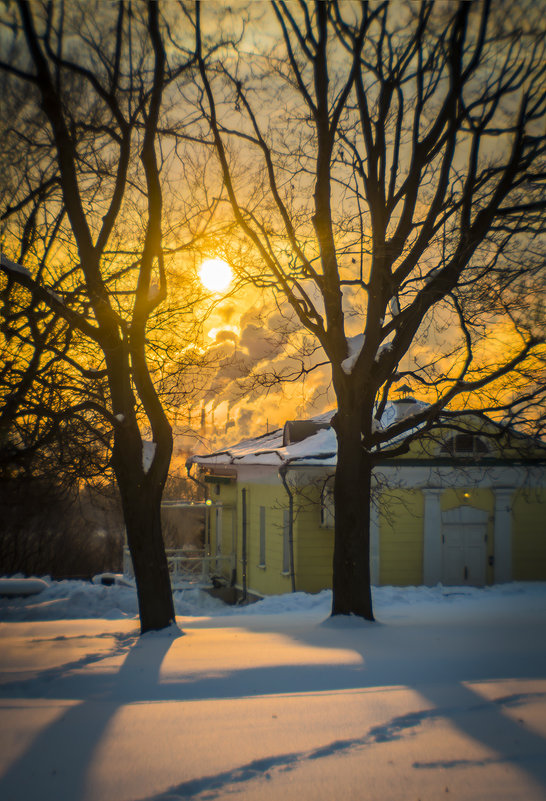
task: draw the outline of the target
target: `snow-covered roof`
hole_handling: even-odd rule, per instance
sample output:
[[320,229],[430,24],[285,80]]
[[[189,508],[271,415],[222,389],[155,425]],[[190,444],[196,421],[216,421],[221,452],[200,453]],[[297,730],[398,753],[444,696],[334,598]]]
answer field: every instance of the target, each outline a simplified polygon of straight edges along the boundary
[[[337,459],[337,441],[334,429],[328,425],[298,442],[285,443],[284,429],[280,428],[256,438],[250,438],[210,454],[195,455],[188,461],[203,466],[228,465],[270,465],[279,467],[284,464],[295,463],[301,466],[310,465],[335,466]],[[415,414],[427,405],[412,399],[387,404],[378,426],[384,429],[411,413]],[[336,411],[332,410],[309,420],[319,425],[329,424]]]
[[278,429],[263,436],[244,440],[225,449],[206,455],[194,455],[190,460],[203,466],[210,465],[258,464],[278,466],[296,459],[300,462],[304,459],[316,460],[321,458],[321,463],[328,463],[335,464],[337,449],[336,437],[333,429],[329,427],[321,430],[299,442],[283,445],[283,429]]

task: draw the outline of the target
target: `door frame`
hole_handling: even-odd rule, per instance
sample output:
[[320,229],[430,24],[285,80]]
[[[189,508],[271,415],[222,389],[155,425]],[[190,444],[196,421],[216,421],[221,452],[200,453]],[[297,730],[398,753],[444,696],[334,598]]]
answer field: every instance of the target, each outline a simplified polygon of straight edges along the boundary
[[444,527],[449,526],[456,526],[475,525],[483,527],[484,534],[483,549],[483,569],[484,583],[485,585],[487,574],[487,539],[489,516],[488,512],[482,509],[466,505],[462,505],[442,512],[442,530],[441,534],[442,550],[441,581],[444,577],[445,541],[445,534]]

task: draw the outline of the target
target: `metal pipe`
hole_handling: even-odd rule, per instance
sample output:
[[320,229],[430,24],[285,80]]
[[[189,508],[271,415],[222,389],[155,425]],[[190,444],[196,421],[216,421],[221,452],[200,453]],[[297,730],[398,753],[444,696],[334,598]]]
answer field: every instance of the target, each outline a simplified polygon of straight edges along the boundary
[[242,593],[241,602],[245,603],[247,599],[247,491],[245,487],[242,490],[242,568]]
[[286,480],[286,476],[288,469],[288,465],[285,464],[280,467],[279,472],[280,477],[289,499],[289,518],[288,523],[289,545],[290,579],[291,577],[291,591],[296,592],[294,557],[293,528],[294,511],[293,502],[293,495]]
[[208,489],[207,485],[203,482],[199,480],[191,474],[191,468],[194,464],[191,457],[187,459],[185,465],[186,469],[188,478],[202,488],[203,488],[205,495],[205,502],[207,499],[208,493]]

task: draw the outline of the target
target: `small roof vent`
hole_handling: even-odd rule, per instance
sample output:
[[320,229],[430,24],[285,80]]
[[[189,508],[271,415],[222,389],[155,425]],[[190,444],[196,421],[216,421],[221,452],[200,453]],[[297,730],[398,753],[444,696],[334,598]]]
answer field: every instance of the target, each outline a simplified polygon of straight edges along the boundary
[[396,390],[397,393],[401,394],[402,398],[407,398],[410,394],[412,390],[411,389],[411,388],[408,384],[404,384],[399,387]]
[[399,421],[415,414],[420,410],[422,404],[414,398],[410,396],[392,401],[396,411],[396,420]]
[[315,434],[320,430],[330,428],[330,424],[325,422],[319,422],[311,420],[296,420],[294,421],[287,421],[284,426],[283,433],[283,446],[286,447],[288,445],[300,442]]

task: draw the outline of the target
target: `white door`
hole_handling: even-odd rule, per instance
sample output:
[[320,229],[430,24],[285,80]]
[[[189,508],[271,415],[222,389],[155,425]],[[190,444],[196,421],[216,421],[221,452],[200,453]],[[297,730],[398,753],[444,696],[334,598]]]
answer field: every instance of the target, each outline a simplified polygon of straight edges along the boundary
[[443,567],[442,584],[449,586],[457,586],[466,585],[481,586],[485,584],[486,570],[486,526],[482,524],[443,524]]

